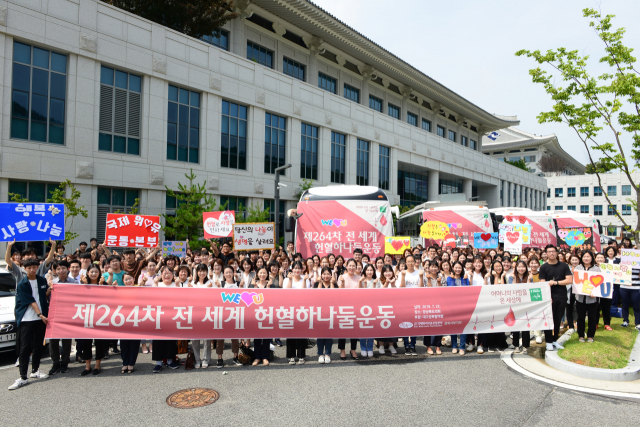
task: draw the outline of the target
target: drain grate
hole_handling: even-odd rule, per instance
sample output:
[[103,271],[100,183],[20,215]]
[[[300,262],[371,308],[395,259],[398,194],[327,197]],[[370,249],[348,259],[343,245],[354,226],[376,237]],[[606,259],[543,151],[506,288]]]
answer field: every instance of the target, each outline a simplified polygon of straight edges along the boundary
[[168,396],[166,400],[167,404],[172,407],[182,409],[187,409],[205,406],[216,402],[220,396],[218,392],[212,389],[204,388],[190,388],[188,389],[180,390]]

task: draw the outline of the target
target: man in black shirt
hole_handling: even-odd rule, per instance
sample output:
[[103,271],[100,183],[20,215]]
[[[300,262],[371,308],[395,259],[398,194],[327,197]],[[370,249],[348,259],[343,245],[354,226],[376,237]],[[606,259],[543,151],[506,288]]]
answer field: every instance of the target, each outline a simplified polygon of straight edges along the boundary
[[564,348],[557,342],[560,327],[567,303],[567,290],[566,286],[573,283],[572,273],[568,265],[558,261],[558,255],[557,248],[552,245],[547,245],[545,249],[547,260],[541,267],[539,271],[539,282],[548,281],[551,288],[552,308],[552,312],[554,327],[553,332],[550,330],[545,330],[546,349],[550,351]]
[[235,254],[231,250],[231,245],[228,241],[223,242],[222,247],[220,252],[212,239],[210,239],[211,247],[214,256],[222,260],[225,266],[227,265],[230,260],[235,258]]

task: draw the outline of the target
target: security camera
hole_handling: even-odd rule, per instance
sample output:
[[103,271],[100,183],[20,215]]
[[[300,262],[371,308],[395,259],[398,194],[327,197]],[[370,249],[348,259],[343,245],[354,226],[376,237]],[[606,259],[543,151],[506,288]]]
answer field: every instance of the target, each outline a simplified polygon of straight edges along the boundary
[[282,183],[278,183],[278,186],[281,187],[287,187],[287,185]]

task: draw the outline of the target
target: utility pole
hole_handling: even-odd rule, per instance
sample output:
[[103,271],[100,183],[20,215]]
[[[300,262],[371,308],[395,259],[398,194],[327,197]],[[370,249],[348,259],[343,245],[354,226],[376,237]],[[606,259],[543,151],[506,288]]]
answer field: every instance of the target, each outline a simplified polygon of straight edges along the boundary
[[275,234],[274,250],[279,244],[279,213],[279,185],[280,171],[285,170],[292,167],[291,163],[286,165],[282,166],[275,169],[275,188],[274,195],[275,225],[274,236]]

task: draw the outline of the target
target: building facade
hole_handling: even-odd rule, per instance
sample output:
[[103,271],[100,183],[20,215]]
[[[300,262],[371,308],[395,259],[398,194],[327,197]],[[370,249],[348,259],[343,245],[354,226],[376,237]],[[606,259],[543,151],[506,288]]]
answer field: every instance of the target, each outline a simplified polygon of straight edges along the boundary
[[[623,223],[616,215],[617,210],[633,230],[637,225],[637,214],[633,207],[632,200],[636,199],[636,195],[626,175],[622,173],[601,174],[602,184],[601,186],[596,175],[587,174],[576,176],[562,176],[548,177],[547,182],[549,187],[547,197],[547,209],[552,211],[563,210],[592,214],[598,219],[603,227],[603,234],[613,238],[622,236]],[[632,177],[635,183],[640,179],[640,173],[633,173]],[[605,194],[610,198],[611,206],[607,201]]]
[[374,185],[386,190],[393,204],[414,205],[439,198],[440,194],[464,193],[467,200],[486,200],[489,206],[522,206],[544,209],[547,181],[482,154],[482,134],[518,124],[517,118],[492,115],[402,61],[306,0],[239,0],[233,3],[240,17],[226,24],[220,33],[197,40],[95,0],[16,0],[0,3],[0,60],[3,71],[0,161],[0,201],[10,201],[9,193],[20,194],[34,202],[44,200],[55,185],[69,178],[82,194],[79,203],[88,209],[88,218],[76,218],[73,227],[82,240],[104,237],[106,213],[129,210],[137,198],[142,214],[172,213],[177,201],[167,196],[165,186],[176,191],[190,169],[216,199],[234,211],[242,205],[274,209],[274,169],[285,164],[293,164],[282,177],[280,213],[294,206],[303,179],[312,180],[315,186],[338,184]]
[[[555,134],[540,136],[523,131],[510,126],[509,128],[493,131],[482,137],[482,149],[484,153],[501,161],[505,159],[512,161],[523,159],[532,173],[542,176],[573,175],[580,175],[585,173],[585,166],[575,159],[561,147]],[[566,163],[566,168],[563,172],[543,173],[537,164],[543,156],[553,156],[562,158]]]

